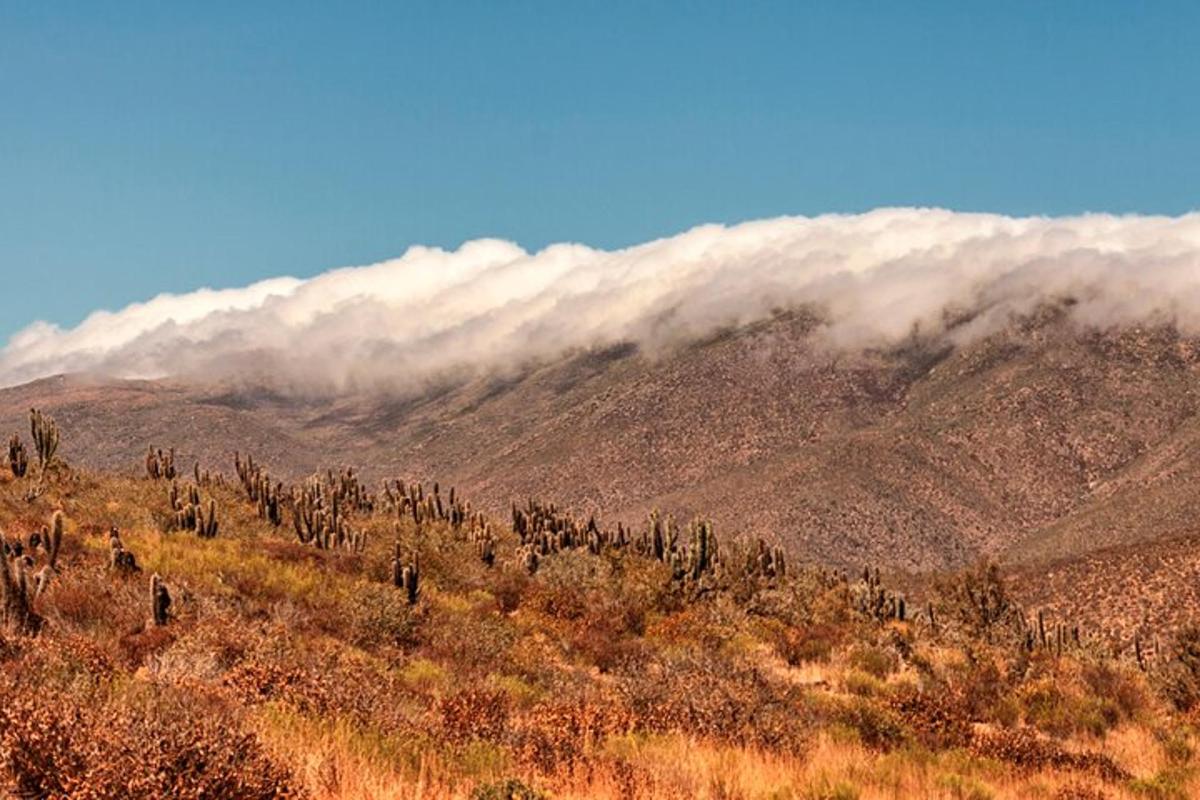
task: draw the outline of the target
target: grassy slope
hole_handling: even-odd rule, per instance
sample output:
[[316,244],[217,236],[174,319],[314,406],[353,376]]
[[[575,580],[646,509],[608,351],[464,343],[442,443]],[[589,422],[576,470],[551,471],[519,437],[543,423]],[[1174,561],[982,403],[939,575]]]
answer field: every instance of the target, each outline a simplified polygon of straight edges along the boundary
[[[389,518],[362,520],[372,535],[364,554],[319,552],[264,524],[233,487],[214,487],[223,530],[214,541],[159,530],[168,506],[164,482],[76,474],[31,503],[24,498],[29,479],[0,485],[0,524],[10,537],[36,529],[58,507],[69,521],[57,577],[36,605],[46,623],[38,637],[6,635],[0,756],[13,786],[80,797],[113,795],[271,796],[281,791],[320,798],[464,797],[492,782],[515,778],[554,797],[870,798],[1183,797],[1199,794],[1192,725],[1156,698],[1137,669],[1083,650],[1060,658],[982,642],[953,632],[954,604],[937,609],[944,626],[936,636],[920,623],[876,623],[854,611],[849,587],[805,574],[786,582],[734,582],[699,599],[671,582],[664,566],[629,553],[569,552],[550,557],[532,579],[509,560],[516,540],[503,533],[500,563],[488,570],[448,528],[398,530],[406,548],[420,548],[424,578],[421,601],[411,608],[386,580],[395,522]],[[168,627],[148,627],[147,577],[154,571],[166,578],[175,599]],[[115,525],[145,571],[125,578],[107,570],[107,530]]]

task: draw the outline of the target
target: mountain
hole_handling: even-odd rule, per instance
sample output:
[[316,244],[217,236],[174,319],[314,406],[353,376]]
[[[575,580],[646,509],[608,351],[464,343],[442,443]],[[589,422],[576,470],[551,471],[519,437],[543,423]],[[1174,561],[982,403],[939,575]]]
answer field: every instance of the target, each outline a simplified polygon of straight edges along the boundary
[[853,353],[830,352],[814,334],[816,319],[795,311],[665,352],[644,352],[632,345],[582,352],[506,374],[451,381],[402,396],[371,394],[309,399],[259,386],[211,385],[201,380],[121,381],[66,375],[0,391],[0,432],[26,430],[28,408],[39,406],[54,414],[64,431],[63,455],[74,464],[137,471],[147,446],[176,447],[181,465],[231,470],[232,452],[251,453],[277,477],[293,481],[321,468],[352,464],[372,481],[393,477],[451,483],[495,511],[528,497],[544,498],[579,513],[638,525],[654,507],[684,519],[703,513],[721,530],[760,536],[787,545],[800,560],[858,569],[865,562],[907,572],[952,569],[988,556],[1019,564],[1047,564],[1103,551],[1196,535],[1200,503],[1193,489],[1200,472],[1199,342],[1165,325],[1097,330],[1073,321],[1069,303],[1048,304],[991,335],[959,346],[914,335],[903,347]]

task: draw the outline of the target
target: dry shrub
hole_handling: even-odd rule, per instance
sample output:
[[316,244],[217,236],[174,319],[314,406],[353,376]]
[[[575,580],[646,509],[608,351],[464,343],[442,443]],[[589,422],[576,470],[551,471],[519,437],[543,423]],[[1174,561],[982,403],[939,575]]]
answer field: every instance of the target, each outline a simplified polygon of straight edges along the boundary
[[922,745],[933,750],[960,747],[970,744],[973,733],[968,705],[959,694],[948,691],[921,692],[910,686],[905,686],[892,695],[889,705]]
[[1100,790],[1081,783],[1073,783],[1059,787],[1053,796],[1053,800],[1108,800],[1109,796]]
[[474,608],[463,611],[433,608],[424,631],[422,645],[418,652],[432,661],[453,664],[456,672],[483,675],[493,672],[504,671],[510,666],[509,651],[517,639],[516,633],[505,618],[487,609]]
[[787,752],[798,752],[806,746],[810,738],[812,718],[804,713],[807,705],[803,691],[791,683],[774,683],[752,666],[705,650],[677,654],[668,660],[654,662],[634,672],[622,673],[619,686],[637,729],[657,733],[685,733],[727,743],[746,744]]
[[115,669],[114,661],[109,651],[94,640],[83,636],[68,634],[63,634],[52,638],[44,637],[37,642],[37,646],[43,649],[43,652],[52,653],[53,658],[65,663],[70,674],[85,675],[92,681],[111,676]]
[[1177,633],[1170,652],[1170,657],[1161,665],[1156,667],[1154,678],[1160,692],[1178,711],[1189,712],[1200,706],[1200,627],[1188,626]]
[[259,545],[267,556],[284,563],[320,565],[326,560],[325,552],[310,545],[305,545],[294,539],[283,539],[272,537],[262,537],[259,541]]
[[139,581],[135,584],[125,579],[114,578],[103,569],[78,567],[61,570],[50,583],[45,593],[38,601],[38,607],[43,615],[57,624],[84,629],[125,630],[141,622],[140,616],[150,612],[144,604],[144,585]]
[[573,651],[580,655],[589,663],[594,665],[603,673],[608,673],[618,669],[635,669],[649,657],[646,647],[642,640],[624,635],[617,626],[604,620],[588,621],[573,630],[570,635],[570,644]]
[[1054,674],[1049,674],[1030,682],[1021,688],[1018,697],[1024,709],[1026,721],[1047,733],[1059,737],[1066,737],[1076,733],[1085,733],[1098,737],[1120,722],[1125,715],[1116,698],[1087,691],[1087,686],[1065,670]]
[[344,618],[333,622],[331,633],[341,636],[360,647],[374,647],[385,645],[408,650],[418,645],[425,613],[422,607],[409,606],[402,592],[387,584],[362,583],[357,585],[347,604]]
[[509,701],[506,693],[471,686],[435,700],[434,709],[444,738],[455,744],[461,744],[472,739],[498,741],[505,731],[509,716]]
[[586,597],[582,617],[574,622],[568,631],[567,636],[571,649],[604,672],[610,672],[618,668],[635,669],[646,660],[648,647],[641,638],[646,626],[646,608],[624,594],[593,592]]
[[863,643],[853,646],[847,651],[846,660],[849,665],[880,680],[884,679],[899,667],[899,658],[895,651],[876,645]]
[[1061,769],[1092,772],[1109,781],[1127,780],[1129,776],[1105,754],[1088,752],[1078,753],[1066,751],[1052,741],[1041,737],[1029,727],[996,731],[979,735],[975,738],[974,749],[982,755],[1008,762],[1024,770]]
[[146,663],[147,659],[166,650],[175,640],[175,634],[169,627],[149,626],[126,634],[118,639],[119,650],[122,661],[127,667],[134,669]]
[[907,741],[907,733],[898,715],[891,709],[862,698],[853,698],[839,704],[834,717],[836,721],[855,731],[863,745],[875,750],[887,752],[895,749]]
[[626,732],[631,728],[631,717],[613,697],[576,696],[539,703],[513,723],[514,750],[520,763],[545,774],[551,774],[589,759],[595,750],[610,736]]
[[302,678],[296,670],[277,663],[255,659],[250,659],[239,663],[227,671],[223,678],[222,683],[234,691],[242,702],[253,703],[290,695],[302,682]]
[[1133,719],[1148,707],[1149,701],[1142,682],[1130,670],[1112,662],[1097,660],[1084,662],[1081,669],[1081,680],[1093,699],[1101,703],[1106,717],[1107,727],[1111,727],[1123,720]]
[[834,625],[818,623],[801,627],[793,626],[771,619],[764,627],[767,640],[776,654],[791,666],[799,666],[804,663],[828,661],[831,652],[842,644],[846,635],[845,629]]
[[85,704],[76,696],[45,689],[38,693],[10,693],[0,704],[0,762],[15,791],[23,796],[76,798],[82,800],[179,797],[256,799],[302,797],[289,772],[266,755],[254,736],[240,731],[234,720],[195,701],[154,696],[145,702],[114,705]]
[[531,581],[523,570],[507,569],[501,572],[490,588],[491,593],[495,598],[499,611],[504,614],[509,614],[515,611],[521,606]]
[[76,626],[87,627],[105,619],[109,613],[109,603],[102,593],[96,591],[96,586],[77,582],[51,585],[41,606],[52,606],[61,618]]
[[578,620],[585,617],[593,604],[607,602],[607,598],[617,596],[612,590],[614,583],[614,570],[609,562],[594,557],[585,551],[567,550],[544,560],[526,596],[526,603],[541,613],[563,620]]
[[511,778],[501,781],[482,785],[475,788],[470,796],[470,800],[543,800],[545,795],[533,789],[518,779]]

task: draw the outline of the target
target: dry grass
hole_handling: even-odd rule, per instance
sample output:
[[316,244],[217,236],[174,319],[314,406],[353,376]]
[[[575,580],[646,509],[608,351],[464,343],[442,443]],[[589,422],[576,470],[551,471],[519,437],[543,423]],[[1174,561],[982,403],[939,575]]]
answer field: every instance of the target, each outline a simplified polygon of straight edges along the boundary
[[[26,503],[20,481],[0,485],[0,523],[10,534],[31,531],[56,507],[66,510],[69,526],[58,573],[35,607],[46,623],[38,637],[7,635],[0,644],[5,724],[0,731],[0,765],[10,788],[39,796],[307,796],[320,800],[539,796],[569,798],[709,798],[719,800],[938,798],[1079,800],[1200,797],[1195,729],[1133,665],[1084,650],[1031,656],[997,630],[988,645],[946,605],[938,636],[915,624],[880,624],[855,612],[844,589],[803,576],[788,585],[743,585],[698,596],[673,587],[663,567],[627,553],[553,555],[532,578],[507,558],[488,570],[448,528],[401,529],[404,545],[422,553],[422,600],[412,608],[386,580],[392,520],[363,517],[372,542],[363,555],[317,551],[292,543],[288,530],[270,528],[231,490],[215,489],[222,511],[221,535],[211,541],[161,530],[165,487],[146,481],[82,475]],[[172,620],[164,629],[148,624],[147,576],[161,573],[173,593]],[[126,577],[107,570],[107,531],[115,525],[145,571]]]

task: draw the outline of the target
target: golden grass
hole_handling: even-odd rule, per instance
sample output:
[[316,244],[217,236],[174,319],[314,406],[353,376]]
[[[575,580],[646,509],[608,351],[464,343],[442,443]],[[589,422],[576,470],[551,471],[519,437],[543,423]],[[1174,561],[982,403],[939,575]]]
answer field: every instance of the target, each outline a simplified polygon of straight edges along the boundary
[[[930,750],[899,720],[902,737],[880,745],[838,714],[852,703],[888,715],[892,698],[919,685],[976,687],[978,665],[956,644],[921,639],[910,626],[850,622],[831,594],[814,597],[817,618],[769,620],[748,614],[727,597],[698,603],[642,599],[641,628],[625,625],[625,609],[655,569],[594,568],[589,556],[573,553],[531,580],[503,565],[488,572],[444,530],[428,531],[421,543],[428,551],[420,608],[410,611],[384,579],[391,520],[369,520],[373,537],[364,556],[320,553],[291,544],[290,531],[262,523],[233,490],[221,489],[222,533],[210,541],[157,528],[166,505],[164,484],[96,476],[30,504],[19,498],[20,483],[0,487],[0,523],[29,529],[59,505],[68,513],[66,560],[41,609],[50,626],[36,646],[11,656],[18,673],[63,689],[82,679],[75,663],[93,649],[113,664],[92,681],[115,702],[138,686],[195,693],[259,739],[316,800],[383,800],[387,798],[469,798],[475,786],[514,777],[557,798],[708,798],[712,800],[895,800],[902,797],[967,800],[1200,798],[1193,732],[1157,703],[1102,728],[1098,735],[1046,715],[1057,726],[1049,736],[1066,751],[1106,755],[1132,778],[1107,780],[1077,769],[1034,769],[996,760],[966,744]],[[986,722],[988,730],[1035,721],[1035,705],[1058,692],[1082,710],[1097,707],[1073,659],[1036,664]],[[812,736],[752,748],[736,718],[741,711],[807,720]],[[145,579],[151,571],[164,575],[175,595],[175,619],[165,631],[145,631]],[[464,690],[477,691],[503,726],[446,726],[442,704]],[[106,572],[109,526],[116,526],[146,572],[132,579]],[[654,687],[671,685],[678,708],[695,707],[696,719],[656,721]],[[540,757],[562,727],[577,724],[578,752]],[[920,651],[923,673],[898,653],[896,640]],[[799,659],[809,638],[821,643],[820,656]],[[389,625],[408,638],[363,636]],[[500,593],[508,592],[516,610],[500,608]],[[60,665],[38,648],[59,648]],[[570,703],[584,705],[579,723]],[[605,729],[606,714],[620,721]]]

